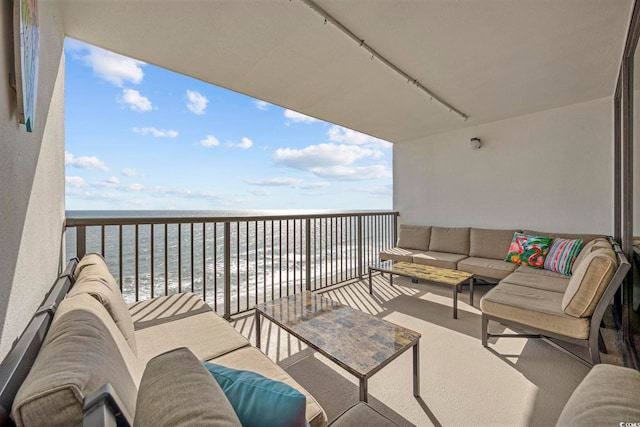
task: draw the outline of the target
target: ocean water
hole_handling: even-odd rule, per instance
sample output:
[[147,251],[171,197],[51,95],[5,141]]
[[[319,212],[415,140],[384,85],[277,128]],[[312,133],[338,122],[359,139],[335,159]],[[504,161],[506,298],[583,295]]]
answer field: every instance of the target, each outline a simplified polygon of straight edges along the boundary
[[[136,225],[123,225],[87,226],[86,231],[86,251],[103,253],[111,272],[121,285],[125,299],[129,302],[189,290],[199,294],[219,312],[224,313],[225,278],[228,273],[230,281],[231,313],[247,310],[257,303],[290,294],[306,288],[307,268],[310,274],[312,290],[357,277],[359,271],[366,272],[366,265],[375,261],[380,250],[393,246],[393,215],[362,218],[362,237],[358,239],[358,222],[355,217],[337,218],[315,218],[310,221],[308,235],[306,219],[264,219],[263,216],[277,216],[331,214],[331,211],[67,211],[67,218],[100,218],[105,223],[114,218],[170,218],[184,220],[207,217],[207,222],[155,224],[144,224]],[[76,255],[76,230],[72,227],[66,230],[66,253],[68,259]],[[229,227],[229,268],[225,270],[225,226],[220,218],[234,218]],[[307,238],[310,256],[307,260]]]

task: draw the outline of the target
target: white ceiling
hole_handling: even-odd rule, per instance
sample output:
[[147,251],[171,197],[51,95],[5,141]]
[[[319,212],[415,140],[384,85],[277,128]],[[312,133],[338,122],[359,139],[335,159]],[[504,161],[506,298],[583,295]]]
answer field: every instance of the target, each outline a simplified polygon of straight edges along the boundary
[[394,142],[410,141],[442,132],[613,95],[631,8],[631,0],[318,0],[315,2],[377,51],[470,118],[466,122],[437,103],[365,51],[300,0],[59,0],[67,35],[110,50],[313,116]]

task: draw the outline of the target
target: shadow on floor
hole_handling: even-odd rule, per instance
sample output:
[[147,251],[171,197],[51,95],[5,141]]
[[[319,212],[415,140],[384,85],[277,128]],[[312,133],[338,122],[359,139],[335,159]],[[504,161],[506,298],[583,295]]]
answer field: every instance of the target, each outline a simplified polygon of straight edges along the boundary
[[[313,350],[307,349],[295,355],[289,360],[284,360],[279,364],[299,383],[313,395],[325,412],[330,422],[351,406],[358,402],[359,391],[357,386],[315,357]],[[381,413],[401,426],[413,426],[413,424],[369,394],[369,404]],[[428,407],[422,401],[421,405],[428,411]],[[434,425],[438,425],[437,420],[433,417]]]

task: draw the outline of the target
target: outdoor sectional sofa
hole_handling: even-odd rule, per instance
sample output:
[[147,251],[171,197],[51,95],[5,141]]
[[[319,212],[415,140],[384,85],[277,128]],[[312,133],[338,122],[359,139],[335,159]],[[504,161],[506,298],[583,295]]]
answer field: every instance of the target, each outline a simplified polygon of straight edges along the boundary
[[[201,361],[209,361],[238,370],[248,370],[289,385],[306,396],[306,419],[312,427],[327,425],[326,415],[313,396],[260,350],[254,347],[231,324],[216,313],[201,299],[193,293],[181,293],[126,305],[117,284],[100,255],[88,254],[76,265],[70,265],[22,336],[42,327],[37,325],[45,322],[46,335],[39,350],[37,340],[17,344],[3,363],[0,375],[0,424],[7,422],[10,407],[12,420],[19,426],[64,425],[82,425],[84,414],[93,410],[86,398],[93,393],[104,394],[104,390],[113,391],[119,404],[118,419],[133,424],[139,387],[147,363],[155,357],[178,348],[184,348]],[[221,406],[220,425],[229,425],[223,410],[231,407],[227,404]],[[174,391],[180,395],[188,391],[189,387]],[[16,396],[6,390],[19,387]],[[26,370],[26,379],[16,372]],[[203,394],[196,386],[191,391]],[[36,337],[45,335],[37,331]]]
[[[588,347],[590,359],[587,363],[596,364],[600,362],[599,343],[599,328],[604,312],[623,280],[630,267],[618,244],[606,236],[591,234],[567,234],[551,233],[528,230],[499,230],[464,227],[451,228],[432,226],[400,225],[397,247],[380,252],[380,259],[414,263],[469,272],[478,278],[498,283],[479,301],[482,314],[482,343],[486,348],[489,337],[525,336],[529,337],[552,338]],[[583,247],[573,263],[570,276],[543,269],[534,268],[505,261],[515,232],[548,238],[583,239]],[[528,334],[489,334],[488,329],[489,319],[529,332]]]

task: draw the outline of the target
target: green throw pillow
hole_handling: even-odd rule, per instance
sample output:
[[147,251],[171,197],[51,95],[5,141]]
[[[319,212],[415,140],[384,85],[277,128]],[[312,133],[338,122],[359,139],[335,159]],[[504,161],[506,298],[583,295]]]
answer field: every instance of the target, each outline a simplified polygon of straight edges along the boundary
[[285,383],[269,379],[257,373],[251,371],[231,369],[224,366],[208,362],[202,362],[219,384],[244,427],[276,426],[289,427],[300,427],[309,425],[306,420],[306,396]]
[[515,232],[507,255],[505,261],[516,264],[527,265],[534,268],[543,269],[545,258],[551,245],[553,239],[540,236],[531,235]]

